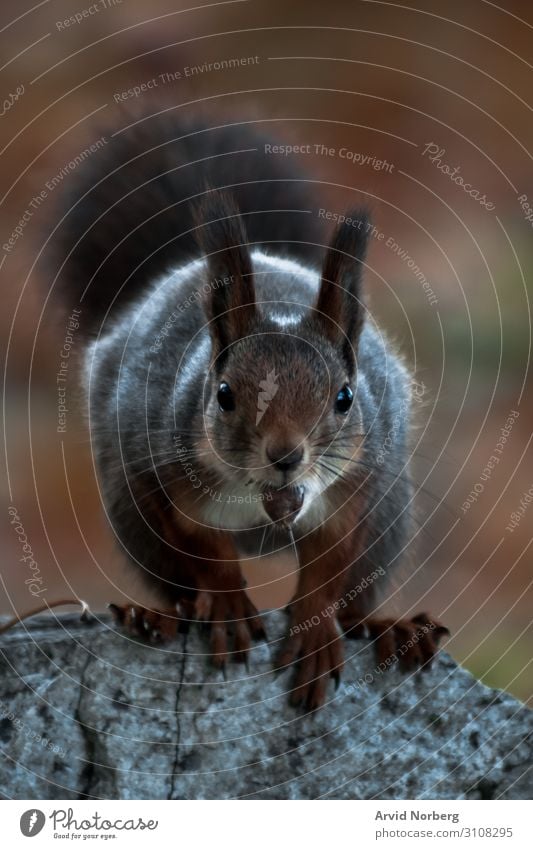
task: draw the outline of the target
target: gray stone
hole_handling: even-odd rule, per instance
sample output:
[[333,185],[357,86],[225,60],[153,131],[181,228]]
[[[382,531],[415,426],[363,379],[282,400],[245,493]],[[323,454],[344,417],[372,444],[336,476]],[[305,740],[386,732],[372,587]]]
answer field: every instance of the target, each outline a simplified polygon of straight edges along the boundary
[[254,646],[248,667],[229,665],[225,677],[207,666],[207,636],[196,629],[161,647],[149,647],[114,629],[105,615],[86,625],[73,615],[38,617],[0,637],[1,688],[0,699],[0,784],[5,797],[21,799],[138,798],[157,799],[172,798],[395,799],[530,798],[532,793],[531,752],[532,711],[507,694],[483,686],[442,652],[430,671],[407,676],[394,667],[380,674],[370,645],[361,640],[346,641],[346,663],[341,686],[322,710],[307,716],[287,706],[290,672],[275,677],[270,666],[286,623],[284,614],[278,612],[265,617],[270,642]]

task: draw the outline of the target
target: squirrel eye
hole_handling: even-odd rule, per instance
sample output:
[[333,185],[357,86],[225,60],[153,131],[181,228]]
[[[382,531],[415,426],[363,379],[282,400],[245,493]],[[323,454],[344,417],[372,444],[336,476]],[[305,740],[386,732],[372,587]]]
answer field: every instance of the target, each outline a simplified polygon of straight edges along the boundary
[[348,385],[345,385],[338,393],[336,397],[335,406],[335,412],[342,414],[346,414],[350,408],[352,404],[353,400],[353,393],[351,389]]
[[217,399],[220,409],[225,412],[231,411],[235,409],[235,402],[233,394],[229,386],[226,382],[222,382],[219,387],[217,394]]

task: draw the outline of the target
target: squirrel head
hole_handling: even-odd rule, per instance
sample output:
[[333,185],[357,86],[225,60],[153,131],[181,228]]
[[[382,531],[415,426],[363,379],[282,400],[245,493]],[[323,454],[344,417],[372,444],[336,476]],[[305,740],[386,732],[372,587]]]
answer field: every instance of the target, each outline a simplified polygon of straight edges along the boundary
[[[366,250],[368,226],[365,212],[353,212],[350,219],[360,221],[359,228],[343,223],[335,231],[324,256],[319,285],[312,304],[298,304],[296,296],[264,303],[257,299],[254,277],[258,272],[247,242],[243,221],[232,199],[214,191],[208,206],[200,211],[200,241],[212,283],[205,304],[211,338],[211,366],[206,379],[203,409],[206,452],[223,479],[269,494],[263,503],[269,518],[289,523],[303,514],[311,501],[352,470],[362,438],[361,413],[357,399],[357,350],[365,312],[361,297],[361,272]],[[272,260],[272,292],[289,292],[294,270],[288,271],[286,262]]]

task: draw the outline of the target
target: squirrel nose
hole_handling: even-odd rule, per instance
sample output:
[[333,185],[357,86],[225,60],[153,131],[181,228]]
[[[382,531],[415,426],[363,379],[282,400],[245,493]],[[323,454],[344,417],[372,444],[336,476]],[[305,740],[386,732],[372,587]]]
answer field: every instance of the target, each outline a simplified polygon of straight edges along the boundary
[[272,464],[281,471],[286,472],[298,466],[303,459],[304,451],[302,446],[298,446],[292,449],[289,447],[282,448],[278,446],[273,447],[269,446],[266,450],[267,457]]

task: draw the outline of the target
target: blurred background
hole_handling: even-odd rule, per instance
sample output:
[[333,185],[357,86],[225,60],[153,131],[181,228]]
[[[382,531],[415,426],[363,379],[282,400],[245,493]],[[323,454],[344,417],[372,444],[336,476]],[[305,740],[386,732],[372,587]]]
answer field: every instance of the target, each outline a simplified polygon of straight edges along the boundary
[[[126,122],[120,94],[137,85],[142,90],[125,104],[150,114],[165,104],[191,114],[199,107],[213,124],[255,120],[284,144],[310,144],[310,153],[295,155],[317,182],[324,209],[339,213],[362,200],[371,204],[374,220],[367,283],[371,308],[413,366],[422,387],[414,465],[418,490],[416,549],[393,604],[398,612],[427,609],[451,627],[450,652],[477,676],[524,699],[531,698],[531,528],[533,524],[532,399],[530,369],[530,296],[533,249],[532,113],[533,13],[529,2],[507,2],[504,9],[483,0],[418,3],[422,8],[376,0],[301,1],[239,0],[190,7],[178,0],[99,0],[94,4],[48,0],[33,6],[20,0],[3,0],[1,13],[2,83],[0,180],[2,195],[0,270],[3,291],[0,325],[5,363],[5,446],[0,535],[2,550],[0,613],[23,613],[36,604],[26,582],[31,573],[11,521],[16,509],[38,570],[43,601],[70,594],[87,600],[96,611],[110,601],[147,599],[139,580],[123,565],[101,506],[75,370],[69,368],[66,383],[68,428],[58,434],[57,374],[67,331],[54,316],[47,298],[50,282],[40,253],[57,220],[56,187],[74,177],[68,165],[82,151]],[[294,586],[293,563],[251,564],[247,571],[253,597],[263,606],[283,605]]]

